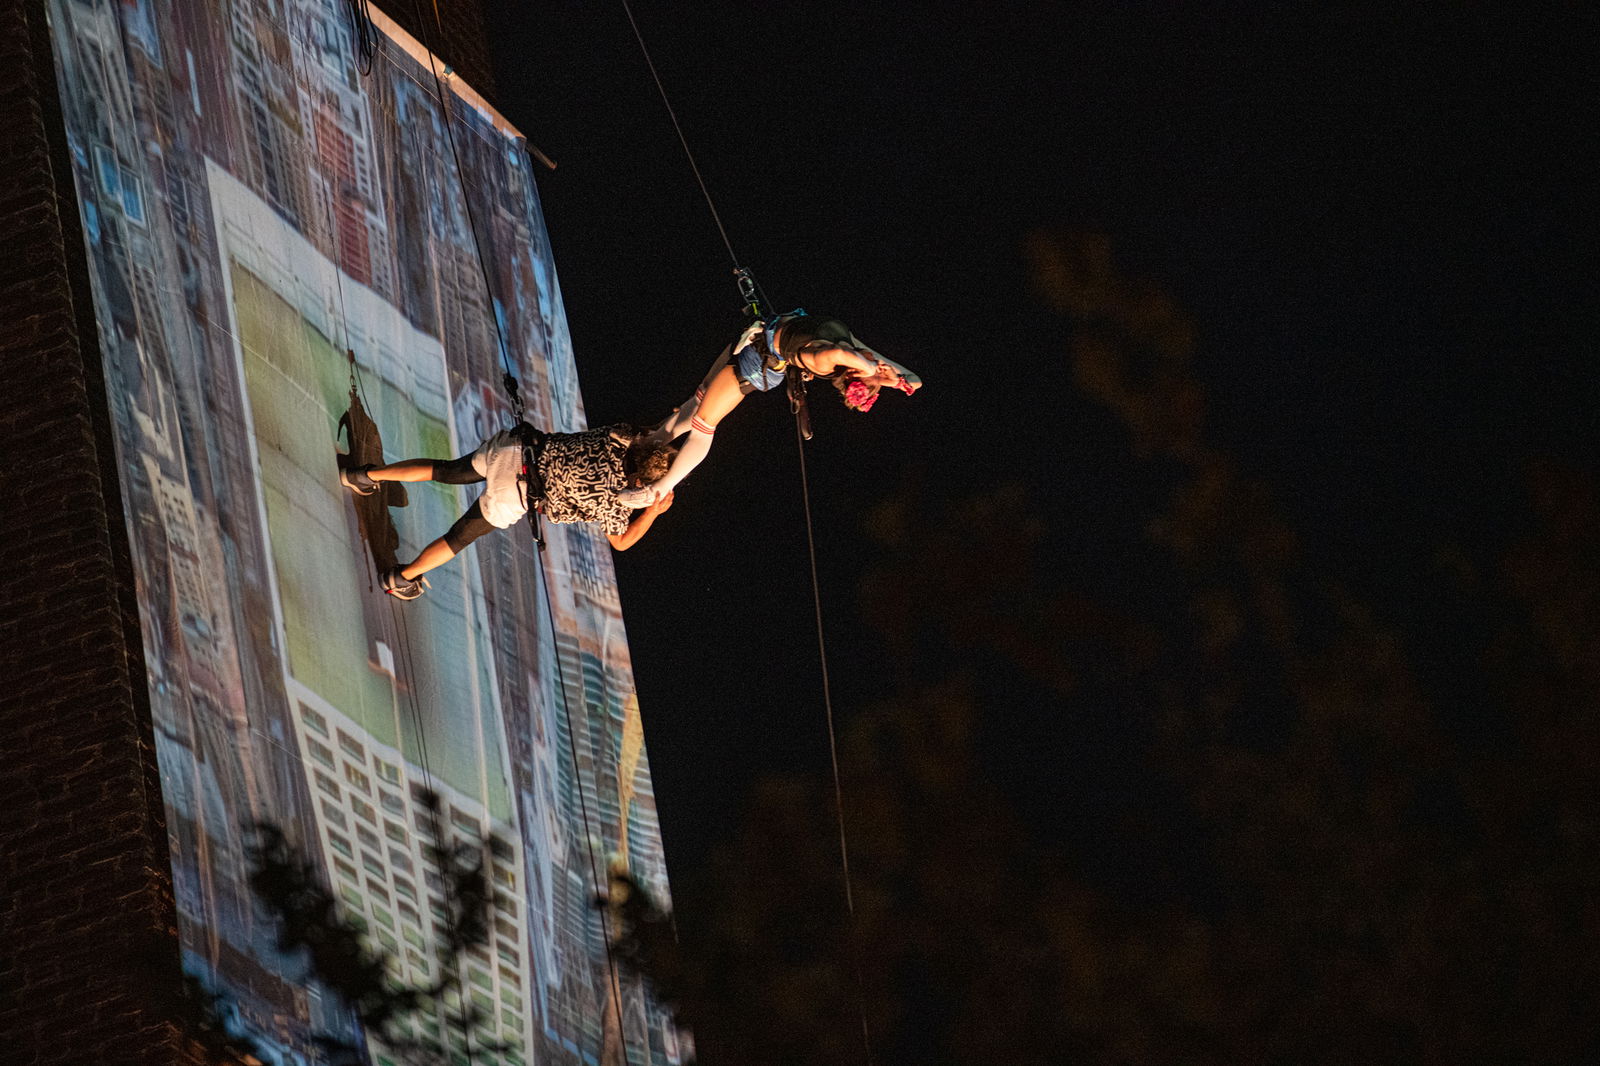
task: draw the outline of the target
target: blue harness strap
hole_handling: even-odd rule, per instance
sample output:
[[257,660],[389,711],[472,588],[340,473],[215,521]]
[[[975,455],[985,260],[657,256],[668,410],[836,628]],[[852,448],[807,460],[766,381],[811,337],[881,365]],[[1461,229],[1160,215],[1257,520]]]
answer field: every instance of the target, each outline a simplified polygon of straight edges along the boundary
[[786,322],[794,318],[806,316],[807,312],[803,309],[798,308],[793,311],[775,316],[763,323],[762,337],[764,341],[763,366],[768,369],[778,371],[786,369],[788,362],[780,353],[777,342],[777,330]]
[[738,376],[756,391],[770,391],[782,384],[791,365],[780,353],[777,343],[777,331],[787,321],[806,314],[805,310],[798,309],[787,314],[777,316],[760,323],[760,327],[746,344],[734,353],[735,366]]

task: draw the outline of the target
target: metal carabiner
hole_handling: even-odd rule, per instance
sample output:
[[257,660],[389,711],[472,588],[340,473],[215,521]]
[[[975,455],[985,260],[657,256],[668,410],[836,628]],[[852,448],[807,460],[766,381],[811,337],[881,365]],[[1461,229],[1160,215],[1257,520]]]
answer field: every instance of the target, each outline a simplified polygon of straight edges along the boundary
[[757,286],[749,271],[741,267],[736,267],[734,271],[742,301],[746,310],[754,317],[761,319],[762,315],[757,297]]

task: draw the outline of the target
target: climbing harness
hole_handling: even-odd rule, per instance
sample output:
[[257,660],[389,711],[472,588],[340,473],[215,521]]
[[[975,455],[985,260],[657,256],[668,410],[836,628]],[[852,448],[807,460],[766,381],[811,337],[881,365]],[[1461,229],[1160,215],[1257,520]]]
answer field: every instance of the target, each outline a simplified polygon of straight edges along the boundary
[[544,484],[538,472],[538,458],[546,436],[526,421],[517,378],[508,369],[503,376],[503,385],[511,403],[514,422],[511,432],[518,439],[522,453],[518,476],[519,490],[523,502],[526,507],[531,534],[538,551],[542,554],[546,549],[540,519],[540,510],[544,497]]
[[[797,359],[787,359],[782,354],[777,341],[777,330],[787,322],[807,314],[802,308],[764,321],[761,329],[754,339],[763,358],[763,366],[768,369],[784,373],[786,394],[803,441],[812,439],[810,412],[807,404],[806,381],[816,376]],[[749,273],[740,271],[747,277]]]

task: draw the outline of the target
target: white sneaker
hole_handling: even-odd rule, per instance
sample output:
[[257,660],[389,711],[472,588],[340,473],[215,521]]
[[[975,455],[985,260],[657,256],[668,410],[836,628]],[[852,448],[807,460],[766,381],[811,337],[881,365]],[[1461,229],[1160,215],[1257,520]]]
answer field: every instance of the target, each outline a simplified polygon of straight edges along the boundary
[[658,501],[659,494],[655,486],[646,486],[619,492],[616,497],[624,506],[635,509],[644,508]]

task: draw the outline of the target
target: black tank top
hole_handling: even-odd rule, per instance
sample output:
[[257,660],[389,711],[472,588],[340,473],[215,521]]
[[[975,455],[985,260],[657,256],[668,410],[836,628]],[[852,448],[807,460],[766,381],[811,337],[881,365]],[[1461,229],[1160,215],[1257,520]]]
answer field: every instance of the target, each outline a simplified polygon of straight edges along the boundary
[[839,347],[855,350],[849,328],[839,320],[830,317],[806,314],[785,319],[781,325],[781,331],[778,337],[779,354],[786,360],[799,362],[801,366],[809,370],[807,361],[795,359],[810,345],[821,347]]

